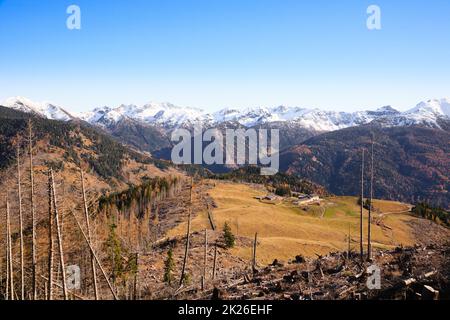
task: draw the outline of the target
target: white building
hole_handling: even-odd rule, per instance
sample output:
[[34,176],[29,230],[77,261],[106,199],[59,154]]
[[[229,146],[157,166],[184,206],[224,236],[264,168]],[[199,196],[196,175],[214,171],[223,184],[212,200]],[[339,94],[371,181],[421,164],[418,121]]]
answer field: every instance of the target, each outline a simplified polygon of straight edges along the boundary
[[299,195],[297,204],[300,205],[306,205],[314,203],[320,202],[320,197],[316,195]]

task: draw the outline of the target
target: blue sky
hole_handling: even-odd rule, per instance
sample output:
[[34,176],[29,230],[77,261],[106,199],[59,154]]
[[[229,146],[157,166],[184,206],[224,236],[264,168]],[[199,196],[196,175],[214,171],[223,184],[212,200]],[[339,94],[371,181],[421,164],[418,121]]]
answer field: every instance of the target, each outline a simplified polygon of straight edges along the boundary
[[[348,111],[390,105],[402,109],[412,107],[421,100],[450,96],[450,0],[425,1],[335,0],[108,0],[0,0],[0,101],[10,96],[20,95],[39,101],[50,101],[77,111],[87,110],[97,106],[127,103],[142,104],[151,101],[167,101],[180,105],[215,110],[224,107],[272,106],[282,104]],[[381,8],[382,30],[371,31],[366,28],[367,6],[375,4]],[[66,29],[67,7],[76,3],[81,9],[81,30]]]

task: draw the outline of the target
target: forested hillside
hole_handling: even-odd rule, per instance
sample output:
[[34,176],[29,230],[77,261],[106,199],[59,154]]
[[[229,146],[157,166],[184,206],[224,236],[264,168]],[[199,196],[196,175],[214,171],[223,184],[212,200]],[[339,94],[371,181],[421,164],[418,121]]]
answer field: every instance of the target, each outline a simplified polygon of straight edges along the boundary
[[[366,160],[369,160],[372,136],[374,137],[374,149],[375,197],[413,202],[425,200],[436,205],[448,206],[450,202],[449,186],[450,182],[450,131],[421,127],[408,127],[386,128],[372,125],[345,129],[324,134],[310,139],[281,153],[281,168],[288,173],[309,179],[326,187],[330,192],[340,195],[357,195],[360,191],[361,154],[364,148],[366,152]],[[369,178],[370,167],[366,161],[366,177]]]
[[330,194],[325,188],[318,184],[310,181],[306,179],[302,179],[294,175],[290,175],[283,173],[278,173],[272,176],[264,176],[260,174],[260,168],[252,166],[248,166],[246,167],[240,168],[228,173],[220,174],[211,174],[210,177],[219,180],[229,180],[235,182],[242,182],[260,184],[270,187],[277,193],[284,193],[280,195],[286,195],[292,192],[300,192],[310,194],[316,194],[324,196]]
[[126,161],[130,160],[145,164],[153,164],[163,169],[169,167],[167,162],[156,160],[124,146],[100,130],[82,121],[66,122],[45,119],[40,117],[6,108],[0,106],[0,169],[5,168],[15,160],[16,144],[25,145],[29,121],[31,119],[33,139],[37,141],[46,141],[50,147],[58,148],[64,151],[62,159],[56,159],[57,167],[64,165],[60,161],[73,163],[79,165],[81,161],[87,163],[92,170],[101,177],[105,179],[115,178],[124,179],[122,168]]

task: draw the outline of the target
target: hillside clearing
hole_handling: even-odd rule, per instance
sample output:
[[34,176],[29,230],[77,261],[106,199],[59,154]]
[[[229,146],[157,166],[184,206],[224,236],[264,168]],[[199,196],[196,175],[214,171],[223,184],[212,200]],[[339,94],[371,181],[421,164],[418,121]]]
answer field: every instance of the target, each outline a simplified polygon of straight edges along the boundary
[[[300,254],[306,256],[324,255],[330,252],[347,250],[349,230],[351,237],[351,249],[357,250],[359,242],[359,208],[356,197],[333,197],[327,198],[319,205],[313,205],[301,208],[286,200],[278,203],[265,203],[254,198],[264,194],[261,188],[256,188],[251,185],[215,181],[209,183],[213,186],[208,195],[213,198],[217,206],[213,211],[215,221],[218,227],[222,228],[225,222],[229,223],[234,234],[240,238],[252,239],[258,231],[258,262],[262,264],[269,264],[275,259],[286,261]],[[406,246],[414,244],[416,240],[408,223],[417,218],[408,214],[409,207],[404,203],[378,200],[374,201],[375,211],[372,226],[373,247],[384,249],[392,248],[401,245]],[[245,259],[250,259],[252,249],[248,241],[244,241],[230,251],[234,254]],[[206,212],[200,212],[192,221],[192,231],[199,231],[209,227]],[[183,235],[187,226],[183,223],[168,232],[168,236]],[[367,222],[367,213],[365,209],[364,214],[364,233],[366,236]],[[384,211],[391,214],[383,215]]]

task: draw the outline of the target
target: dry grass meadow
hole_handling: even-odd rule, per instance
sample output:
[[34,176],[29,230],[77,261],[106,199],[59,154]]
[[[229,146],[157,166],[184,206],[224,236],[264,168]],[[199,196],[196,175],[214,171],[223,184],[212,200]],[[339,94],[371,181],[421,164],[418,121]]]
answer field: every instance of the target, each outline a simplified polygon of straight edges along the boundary
[[[244,241],[238,241],[236,247],[232,249],[232,253],[245,259],[251,259],[252,249],[249,244],[255,233],[258,232],[258,262],[264,264],[270,263],[275,259],[286,261],[293,258],[297,255],[312,256],[324,254],[334,251],[347,250],[349,232],[351,239],[351,248],[357,251],[359,247],[359,208],[356,197],[334,197],[324,199],[320,205],[313,205],[301,208],[293,204],[291,199],[286,199],[269,203],[262,202],[254,198],[266,194],[262,187],[251,185],[222,182],[211,182],[215,186],[208,192],[218,206],[212,211],[217,225],[221,230],[225,222],[229,223],[234,234]],[[374,202],[376,210],[372,225],[372,241],[374,247],[383,248],[390,248],[400,245],[406,246],[414,244],[414,238],[407,222],[414,218],[408,214],[408,205],[397,202],[378,200]],[[201,212],[192,219],[192,232],[201,231],[209,226],[206,212]],[[182,223],[168,232],[168,236],[184,235],[186,228],[186,223]],[[365,211],[364,224],[364,230],[367,231],[367,211]]]

